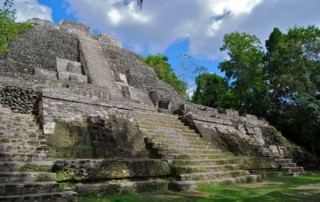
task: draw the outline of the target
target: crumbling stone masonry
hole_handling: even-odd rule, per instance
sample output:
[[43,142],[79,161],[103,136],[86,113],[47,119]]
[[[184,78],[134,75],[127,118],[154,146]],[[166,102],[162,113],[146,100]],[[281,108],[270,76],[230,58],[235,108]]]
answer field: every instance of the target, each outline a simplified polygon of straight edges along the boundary
[[[34,29],[22,35],[9,45],[10,52],[0,56],[0,179],[4,182],[0,188],[0,200],[19,201],[27,198],[36,201],[77,201],[77,192],[81,195],[115,193],[126,191],[146,191],[163,189],[184,190],[195,189],[199,183],[243,183],[261,180],[262,171],[282,172],[288,175],[305,174],[303,167],[312,168],[318,162],[301,148],[290,143],[265,121],[251,115],[241,116],[235,110],[220,110],[191,104],[177,94],[172,87],[159,80],[153,70],[145,65],[136,54],[124,49],[111,35],[105,34],[94,36],[88,27],[82,24],[64,20],[57,26],[48,21],[33,18]],[[59,189],[59,184],[74,184],[63,190]]]

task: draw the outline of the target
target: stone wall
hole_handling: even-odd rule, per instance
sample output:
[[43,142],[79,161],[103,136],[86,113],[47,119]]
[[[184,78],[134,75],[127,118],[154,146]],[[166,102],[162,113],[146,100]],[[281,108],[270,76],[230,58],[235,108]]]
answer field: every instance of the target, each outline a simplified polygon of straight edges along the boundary
[[169,165],[166,161],[162,160],[127,160],[126,159],[122,160],[60,160],[56,161],[53,170],[56,172],[60,173],[58,180],[77,180],[81,181],[92,180],[103,180],[122,179],[126,178],[129,179],[160,177],[165,177],[170,175],[170,169]]
[[12,110],[12,112],[26,114],[37,113],[37,108],[39,100],[39,97],[40,93],[33,90],[33,89],[25,87],[20,87],[3,85],[2,86],[0,82],[0,103],[3,107],[8,108]]
[[98,100],[97,98],[82,96],[65,91],[62,92],[54,89],[43,89],[40,114],[42,114],[43,131],[47,138],[48,142],[53,149],[53,155],[58,157],[93,158],[118,158],[122,157],[131,158],[141,158],[147,156],[143,138],[135,123],[135,119],[132,108],[122,105],[109,104]]
[[[230,151],[237,155],[241,155],[259,157],[266,157],[270,159],[279,158],[291,158],[304,167],[314,167],[316,160],[309,154],[301,148],[291,143],[286,139],[274,128],[266,121],[255,116],[251,115],[239,116],[239,112],[232,110],[220,110],[193,104],[188,104],[181,107],[182,108],[181,112],[182,114],[181,119],[195,129],[206,139],[219,148],[225,151]],[[300,163],[298,160],[297,156],[300,156]]]
[[[144,92],[149,96],[152,91],[156,96],[153,97],[155,106],[158,106],[158,102],[165,100],[169,100],[172,104],[173,103],[183,104],[187,102],[183,99],[185,98],[180,97],[172,87],[158,79],[153,69],[145,65],[141,60],[138,55],[132,52],[120,48],[115,46],[110,46],[102,44],[103,49],[105,54],[105,57],[109,59],[110,63],[110,67],[115,75],[115,77],[120,77],[119,74],[125,75],[128,85],[137,89]],[[173,104],[172,110],[176,110],[177,104]],[[117,80],[120,82],[122,80]]]

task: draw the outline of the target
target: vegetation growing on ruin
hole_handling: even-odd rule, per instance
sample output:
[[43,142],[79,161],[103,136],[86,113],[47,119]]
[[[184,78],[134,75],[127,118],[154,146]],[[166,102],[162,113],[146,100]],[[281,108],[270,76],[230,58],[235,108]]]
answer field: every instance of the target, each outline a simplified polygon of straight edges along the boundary
[[178,76],[174,73],[172,68],[170,64],[168,62],[168,57],[159,54],[157,55],[150,55],[143,59],[144,63],[152,68],[153,68],[159,79],[165,82],[170,85],[176,90],[179,95],[186,96],[187,84],[180,80],[179,80]]
[[21,34],[32,28],[32,25],[28,23],[15,23],[16,13],[15,9],[13,9],[13,0],[6,0],[3,4],[2,8],[0,8],[0,54],[9,52],[8,46],[10,42],[14,40]]
[[221,62],[218,68],[226,75],[222,77],[214,74],[206,73],[200,75],[196,78],[197,88],[191,100],[195,103],[220,108],[229,108],[237,110],[242,114],[253,114],[266,119],[286,136],[307,147],[315,154],[319,154],[320,139],[318,134],[320,130],[320,57],[320,29],[315,26],[311,25],[306,27],[300,27],[296,26],[289,29],[286,33],[282,32],[277,28],[273,30],[265,44],[265,49],[263,48],[260,40],[256,36],[245,33],[234,32],[225,35],[221,50],[227,52],[229,58]]

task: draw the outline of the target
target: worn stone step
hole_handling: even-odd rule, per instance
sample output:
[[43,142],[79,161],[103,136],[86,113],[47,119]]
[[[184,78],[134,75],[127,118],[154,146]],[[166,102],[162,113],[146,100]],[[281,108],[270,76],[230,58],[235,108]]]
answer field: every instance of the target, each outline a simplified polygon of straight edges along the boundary
[[73,190],[79,193],[79,195],[88,195],[109,194],[115,194],[119,193],[132,192],[132,191],[137,192],[151,191],[166,190],[168,182],[165,180],[159,179],[155,179],[153,180],[131,181],[120,180],[116,180],[110,181],[104,183],[86,184],[79,184],[74,187]]
[[275,162],[278,164],[288,163],[292,163],[292,159],[288,158],[281,158],[279,159],[274,159],[274,163]]
[[152,138],[147,138],[146,142],[147,141],[149,143],[161,143],[166,145],[171,144],[171,145],[176,143],[179,142],[179,144],[200,145],[209,145],[210,143],[201,138],[196,139],[192,139],[180,138],[173,138],[155,137],[150,137]]
[[190,154],[208,154],[217,153],[221,153],[221,150],[217,149],[197,149],[181,148],[182,149],[176,148],[172,148],[168,149],[160,149],[158,150],[162,153],[171,154],[171,153]]
[[249,171],[245,170],[233,170],[229,171],[223,171],[205,172],[196,173],[184,174],[178,174],[175,176],[176,180],[181,181],[190,181],[203,180],[207,180],[223,178],[237,177],[247,175],[249,175]]
[[136,113],[136,115],[140,116],[138,117],[144,116],[149,117],[153,117],[168,118],[178,118],[178,116],[172,114],[160,113],[156,112],[144,111],[135,111]]
[[56,175],[55,173],[47,172],[2,172],[1,170],[0,175],[0,180],[2,183],[13,182],[32,182],[51,181],[55,181],[56,177]]
[[172,166],[172,168],[174,173],[177,174],[195,173],[202,172],[211,172],[216,171],[233,170],[238,169],[241,167],[237,164],[226,164],[216,165],[212,164],[214,165],[204,165],[200,167],[201,166],[195,165],[190,165]]
[[28,182],[26,183],[0,183],[0,195],[4,196],[13,195],[33,194],[44,193],[58,192],[59,190],[59,184],[56,182]]
[[46,172],[51,171],[54,164],[54,162],[52,161],[41,161],[25,162],[7,161],[4,161],[0,162],[0,170],[5,172],[14,171],[26,172],[27,171],[34,171],[39,172],[44,171]]
[[235,164],[237,163],[237,159],[234,157],[228,157],[230,158],[214,159],[176,159],[173,161],[173,165],[195,165],[200,166],[204,165],[221,164]]
[[305,176],[310,175],[308,172],[304,171],[302,172],[283,172],[283,175],[286,176]]
[[280,168],[294,167],[298,166],[295,164],[297,163],[280,163],[282,164],[278,164]]
[[213,147],[214,146],[208,144],[204,145],[198,145],[182,144],[177,144],[179,143],[170,145],[158,143],[155,144],[154,142],[153,146],[154,148],[161,149],[188,149],[186,150],[191,149],[196,149],[194,150],[201,149],[205,150],[208,149],[213,149],[219,151],[221,150],[219,149],[217,149]]
[[153,123],[154,124],[158,125],[165,124],[171,124],[169,123],[176,124],[182,124],[183,126],[182,121],[181,123],[179,119],[172,117],[174,118],[168,118],[154,117],[150,117],[141,116],[137,117],[137,120],[139,124],[144,124],[148,125]]
[[169,189],[173,190],[178,191],[195,190],[198,186],[200,184],[230,184],[245,183],[249,183],[257,181],[259,181],[262,179],[260,175],[245,175],[247,176],[243,176],[232,178],[225,178],[209,180],[197,181],[173,181],[169,183]]
[[[197,140],[202,140],[206,142],[208,142],[202,138],[197,134],[187,135],[185,135],[181,133],[175,132],[177,133],[158,133],[154,131],[147,131],[141,130],[144,131],[144,135],[151,138],[171,139],[175,139],[177,138],[184,139],[192,141]],[[178,140],[177,143],[179,143]]]
[[203,154],[180,154],[174,153],[168,154],[160,152],[158,153],[161,154],[164,156],[173,157],[170,159],[222,159],[229,158],[232,156],[228,153],[221,153]]
[[0,161],[39,161],[50,160],[51,156],[45,153],[14,153],[4,152],[0,152]]
[[37,202],[35,201],[48,202],[50,201],[55,202],[76,202],[77,200],[77,193],[72,191],[68,191],[66,192],[62,192],[44,193],[32,194],[16,195],[4,196],[0,196],[0,201],[7,202],[13,202],[28,201]]
[[181,123],[177,123],[173,124],[172,123],[168,124],[164,124],[158,125],[150,123],[150,124],[147,125],[139,124],[139,128],[142,129],[151,131],[155,131],[159,132],[168,133],[173,132],[173,133],[177,132],[185,134],[191,133],[195,133],[195,130],[190,128],[188,127],[190,126],[186,126]]
[[179,134],[180,135],[194,137],[194,136],[199,137],[199,134],[195,132],[195,130],[187,128],[182,129],[176,128],[160,127],[150,128],[146,128],[140,127],[140,130],[146,132],[156,134],[168,134],[175,135]]
[[293,173],[300,172],[304,172],[304,168],[299,166],[300,167],[288,167],[282,168],[282,171],[285,173]]

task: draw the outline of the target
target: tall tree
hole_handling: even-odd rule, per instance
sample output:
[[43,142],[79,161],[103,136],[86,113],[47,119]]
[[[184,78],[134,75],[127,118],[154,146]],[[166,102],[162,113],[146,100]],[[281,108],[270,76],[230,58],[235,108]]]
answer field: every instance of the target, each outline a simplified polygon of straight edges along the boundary
[[159,79],[174,87],[178,94],[183,95],[181,96],[186,96],[187,85],[182,81],[178,79],[177,75],[172,70],[171,66],[168,62],[168,58],[169,57],[158,54],[159,55],[151,55],[147,56],[144,60],[145,63],[152,68],[153,68]]
[[215,74],[205,73],[200,75],[196,77],[196,81],[197,87],[192,97],[192,102],[203,105],[216,108],[218,107],[222,107],[222,103],[221,103],[223,95],[228,92],[229,87],[227,82],[220,76]]
[[320,30],[314,26],[309,26],[307,27],[296,27],[289,29],[288,33],[286,34],[281,33],[277,28],[274,29],[266,43],[267,50],[266,65],[265,71],[267,75],[269,84],[272,90],[271,95],[274,104],[272,109],[275,114],[282,114],[284,105],[288,102],[294,102],[296,95],[306,95],[315,97],[320,88],[320,60],[319,62],[320,54]]
[[304,141],[306,145],[312,145],[314,152],[316,147],[313,145],[317,142],[320,146],[320,139],[317,137],[320,130],[320,101],[316,99],[320,88],[320,29],[314,26],[306,27],[294,27],[288,30],[288,33],[281,33],[279,29],[275,28],[266,42],[267,49],[266,66],[265,70],[271,90],[270,93],[272,101],[271,116],[273,123],[282,128],[292,137]]
[[231,84],[231,93],[232,93],[229,97],[229,102],[232,107],[238,110],[242,113],[249,113],[252,111],[250,109],[254,106],[256,100],[257,94],[266,95],[267,85],[264,78],[262,66],[263,66],[263,61],[264,53],[259,39],[254,35],[250,35],[246,33],[242,33],[234,32],[235,33],[226,34],[224,37],[224,43],[220,50],[223,51],[227,51],[230,59],[224,61],[219,64],[219,69],[225,73],[227,79]]

